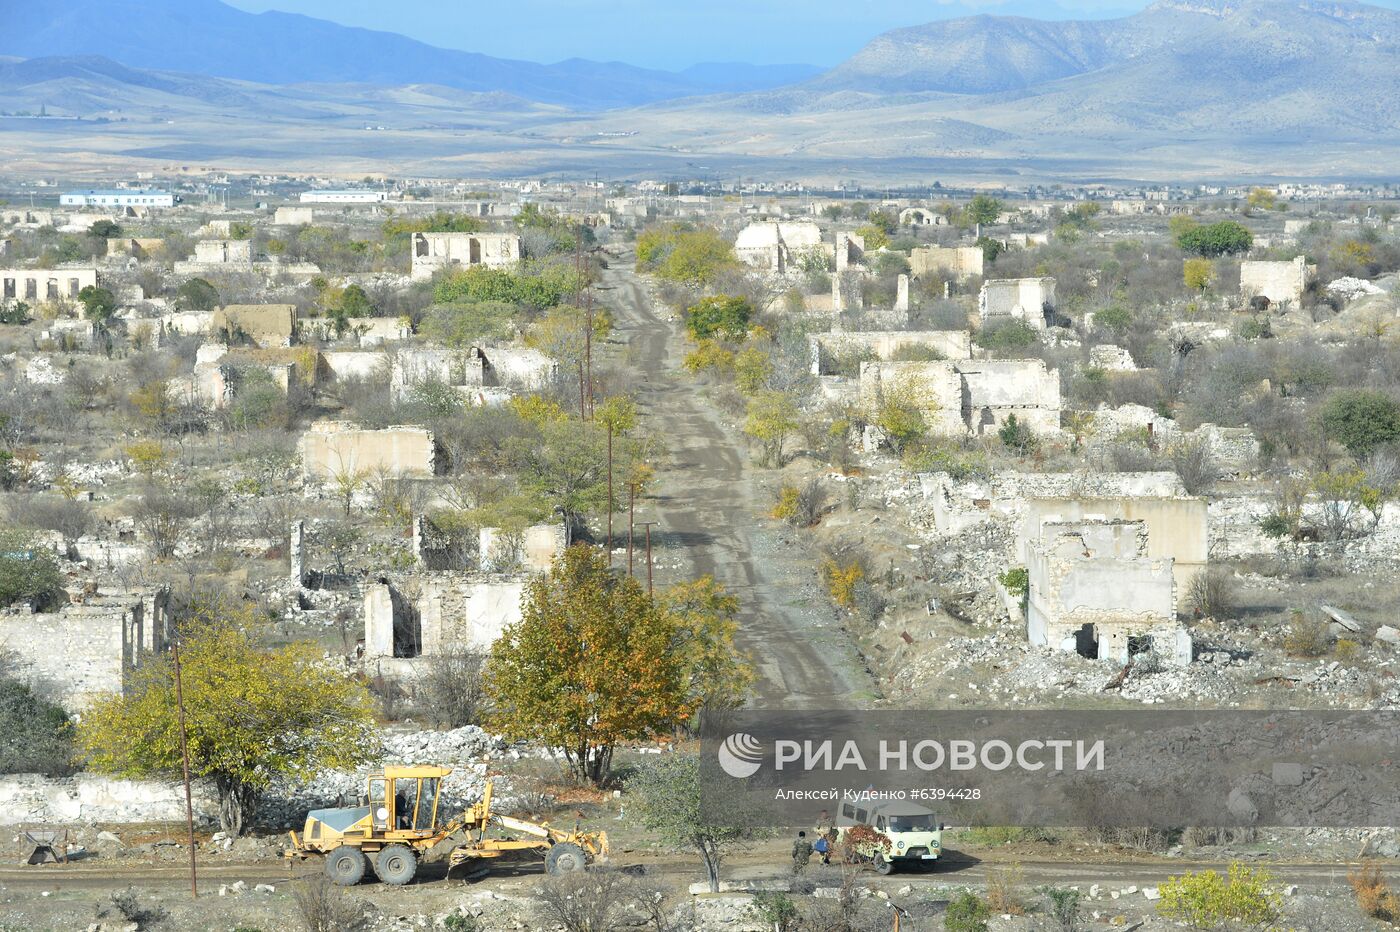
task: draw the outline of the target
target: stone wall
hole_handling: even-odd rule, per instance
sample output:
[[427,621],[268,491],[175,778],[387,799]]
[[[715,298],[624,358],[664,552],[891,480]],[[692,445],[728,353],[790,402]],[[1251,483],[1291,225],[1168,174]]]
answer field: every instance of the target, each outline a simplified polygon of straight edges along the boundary
[[[136,781],[83,773],[65,778],[52,778],[34,774],[0,775],[0,825],[15,826],[114,823],[183,822],[186,814],[183,786],[177,782]],[[192,787],[196,819],[206,823],[217,818],[217,799],[206,786],[196,782]]]
[[432,432],[422,427],[398,426],[377,430],[359,429],[352,422],[318,421],[301,438],[300,451],[304,474],[310,480],[333,480],[336,476],[358,473],[367,478],[381,471],[397,476],[432,477],[437,466],[436,445]]
[[910,264],[912,274],[919,277],[942,274],[951,276],[959,280],[984,275],[984,252],[980,246],[969,246],[942,247],[934,245],[918,246],[911,251]]
[[96,268],[57,268],[53,269],[0,269],[0,301],[20,301],[31,302],[62,298],[75,299],[83,288],[96,285],[98,278]]
[[1305,256],[1299,256],[1287,261],[1242,261],[1240,267],[1240,294],[1247,300],[1256,296],[1267,297],[1271,303],[1290,303],[1294,308],[1301,304],[1309,275],[1309,269]]
[[944,435],[959,435],[967,431],[963,415],[963,390],[961,377],[951,361],[935,362],[864,362],[860,363],[859,390],[859,404],[873,421],[887,392],[910,392],[919,405],[930,433]]
[[367,587],[364,600],[365,620],[365,655],[372,658],[430,656],[455,647],[487,650],[506,626],[521,618],[521,600],[529,577],[522,575],[469,574],[457,572],[428,572],[385,578]]
[[521,239],[518,235],[495,233],[418,232],[411,236],[411,277],[415,280],[427,279],[440,270],[456,266],[468,267],[509,268],[517,264],[522,256]]
[[263,347],[285,347],[291,345],[295,336],[296,306],[291,304],[269,304],[265,305],[229,305],[214,312],[210,324],[210,331],[234,336],[239,334],[246,335],[257,345]]
[[1059,433],[1061,403],[1060,382],[1057,370],[1048,370],[1042,360],[970,360],[956,364],[963,381],[963,414],[969,430],[975,435],[995,433],[1012,417],[1038,435]]
[[808,336],[812,375],[831,375],[834,357],[864,351],[872,354],[879,360],[886,361],[899,349],[910,346],[927,347],[936,351],[946,360],[968,359],[971,355],[970,333],[963,331],[877,331],[845,332],[839,331]]
[[979,295],[979,312],[983,326],[998,319],[1012,318],[1022,320],[1035,329],[1044,329],[1046,325],[1046,314],[1055,307],[1055,278],[990,279],[984,282]]

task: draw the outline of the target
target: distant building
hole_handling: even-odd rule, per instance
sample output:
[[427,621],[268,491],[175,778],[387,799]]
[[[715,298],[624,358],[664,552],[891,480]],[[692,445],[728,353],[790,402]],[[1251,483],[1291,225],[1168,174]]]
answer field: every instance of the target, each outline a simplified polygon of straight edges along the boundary
[[143,190],[93,190],[70,192],[60,195],[60,206],[141,207],[173,207],[179,198],[166,191]]
[[438,270],[455,266],[498,268],[508,268],[517,264],[522,257],[522,244],[519,235],[492,233],[419,232],[412,235],[411,246],[411,277],[416,280],[431,278]]
[[387,200],[387,194],[381,191],[361,190],[313,190],[300,193],[300,202],[304,204],[370,204],[381,203]]

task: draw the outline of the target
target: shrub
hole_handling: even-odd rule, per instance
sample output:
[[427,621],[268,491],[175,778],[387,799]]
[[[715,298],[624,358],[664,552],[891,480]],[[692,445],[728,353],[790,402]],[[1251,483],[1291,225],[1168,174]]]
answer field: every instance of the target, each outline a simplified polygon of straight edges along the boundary
[[986,932],[992,912],[987,902],[970,890],[965,890],[950,900],[945,913],[944,927],[947,932]]
[[1357,898],[1358,906],[1365,915],[1388,923],[1393,923],[1400,919],[1400,899],[1390,890],[1377,865],[1372,864],[1359,866],[1348,874],[1347,878]]
[[[167,917],[168,913],[162,907],[143,905],[135,889],[129,886],[123,890],[110,894],[111,908],[128,923],[134,924],[138,929],[161,922]],[[105,916],[108,911],[99,909],[99,918]]]
[[322,873],[316,873],[294,884],[292,895],[298,919],[305,932],[350,932],[364,928],[365,922],[362,908],[359,903]]
[[801,487],[785,483],[778,491],[776,504],[770,513],[773,518],[784,521],[793,526],[801,528],[810,527],[817,523],[824,495],[823,489],[819,481],[813,478]]
[[1023,870],[1018,863],[989,871],[987,879],[987,903],[993,913],[1004,915],[1023,915],[1026,911],[1022,901]]
[[1380,447],[1400,441],[1400,404],[1384,393],[1371,390],[1348,390],[1337,392],[1328,399],[1321,414],[1321,423],[1328,438],[1340,442],[1353,456],[1363,457]]
[[725,295],[707,296],[686,310],[685,325],[691,337],[697,341],[712,338],[719,334],[735,340],[742,339],[747,332],[753,308],[745,298]]
[[1176,443],[1168,453],[1173,468],[1181,479],[1184,487],[1189,494],[1198,495],[1207,491],[1220,477],[1220,469],[1207,443],[1202,441]]
[[0,676],[0,773],[43,773],[51,775],[65,775],[73,769],[74,753],[71,724],[64,710],[34,695],[28,686],[14,679]]
[[905,344],[896,348],[889,356],[891,361],[942,361],[945,357],[936,347],[920,344]]
[[1320,657],[1328,653],[1332,645],[1332,636],[1328,623],[1317,617],[1310,618],[1301,611],[1294,611],[1292,615],[1283,640],[1283,646],[1290,655],[1311,658]]
[[823,574],[829,594],[836,603],[845,608],[854,608],[856,604],[856,586],[865,579],[865,569],[859,561],[853,561],[843,565],[835,560],[829,559],[823,564]]
[[57,600],[62,590],[63,578],[52,553],[45,548],[36,546],[25,536],[12,531],[0,535],[0,605],[10,605],[24,600],[36,608],[41,608]]
[[1039,447],[1039,440],[1029,427],[1018,420],[1014,414],[1010,414],[1005,422],[998,431],[998,436],[1004,446],[1022,456],[1032,453]]
[[771,891],[759,891],[754,896],[749,909],[757,920],[772,928],[776,932],[784,932],[796,928],[800,915],[795,903],[787,893]]
[[436,725],[453,728],[479,723],[486,702],[483,675],[485,656],[482,652],[463,647],[450,647],[428,658],[419,683],[419,693],[426,705],[425,711]]
[[1015,319],[998,324],[986,326],[977,333],[976,342],[981,347],[992,350],[1018,350],[1036,345],[1039,341],[1039,335],[1036,330],[1023,320]]
[[1048,928],[1062,932],[1075,932],[1079,927],[1081,893],[1073,889],[1045,886],[1037,889],[1043,900],[1042,911],[1048,921]]
[[1233,576],[1226,570],[1213,567],[1198,572],[1193,578],[1188,588],[1187,604],[1198,616],[1222,619],[1231,615],[1236,609]]
[[999,576],[999,581],[1009,594],[1022,598],[1028,593],[1028,570],[1024,567],[1014,567],[1008,569]]
[[1227,875],[1223,877],[1214,870],[1207,870],[1170,878],[1161,886],[1158,913],[1167,918],[1183,921],[1193,929],[1211,929],[1233,922],[1265,928],[1275,923],[1281,915],[1281,895],[1272,888],[1272,877],[1265,869],[1254,870],[1234,861],[1229,867]]

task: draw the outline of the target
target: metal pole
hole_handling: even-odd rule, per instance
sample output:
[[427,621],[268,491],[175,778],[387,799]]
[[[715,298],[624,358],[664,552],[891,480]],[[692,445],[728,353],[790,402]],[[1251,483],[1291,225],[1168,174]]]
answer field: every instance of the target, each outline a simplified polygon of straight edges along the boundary
[[628,556],[628,573],[629,577],[633,575],[633,554],[635,503],[636,483],[629,483],[629,535],[627,552]]
[[172,642],[172,654],[176,687],[177,711],[183,771],[183,779],[186,807],[189,847],[191,890],[193,899],[198,897],[196,859],[196,846],[193,821],[189,760],[182,688],[182,681],[178,641]]
[[608,474],[607,483],[607,552],[608,566],[611,567],[611,561],[613,538],[613,431],[611,420],[608,425],[607,436],[607,451],[608,463],[607,470]]
[[645,530],[646,548],[647,578],[647,588],[649,596],[653,595],[654,590],[653,585],[653,570],[651,540],[651,527],[660,522],[654,521],[642,522]]

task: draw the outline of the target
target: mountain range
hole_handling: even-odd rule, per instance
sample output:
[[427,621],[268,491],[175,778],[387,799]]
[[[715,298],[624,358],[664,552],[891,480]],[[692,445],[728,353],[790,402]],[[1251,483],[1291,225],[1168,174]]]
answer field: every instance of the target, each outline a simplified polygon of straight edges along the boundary
[[35,57],[103,56],[134,68],[191,73],[270,84],[337,83],[389,85],[430,83],[472,92],[500,92],[540,102],[587,109],[627,106],[697,94],[766,88],[801,80],[821,70],[815,66],[703,63],[675,73],[619,63],[572,59],[548,65],[437,47],[393,33],[350,27],[302,15],[279,12],[249,13],[215,0],[64,0],[60,2],[14,2],[0,12],[0,55]]
[[[1400,13],[1348,0],[1163,0],[1132,16],[1096,21],[1050,21],[986,15],[934,22],[881,34],[848,60],[819,74],[804,66],[705,65],[675,73],[578,60],[542,65],[433,48],[409,39],[285,14],[247,14],[212,0],[76,0],[66,4],[26,4],[0,33],[0,53],[27,59],[0,64],[0,107],[82,116],[119,113],[126,122],[109,140],[86,128],[82,150],[99,157],[188,158],[260,164],[287,157],[310,163],[332,156],[359,169],[373,164],[387,143],[362,137],[365,123],[394,132],[397,157],[426,171],[464,173],[466,167],[592,171],[602,165],[649,171],[702,167],[782,174],[865,171],[912,176],[950,169],[1053,177],[1392,176],[1391,159],[1400,147]],[[57,156],[77,145],[52,129],[35,146]],[[0,132],[0,166],[11,149]],[[228,129],[246,121],[251,139]]]

